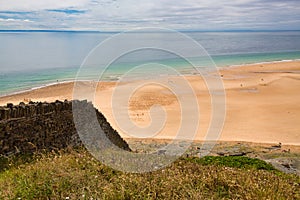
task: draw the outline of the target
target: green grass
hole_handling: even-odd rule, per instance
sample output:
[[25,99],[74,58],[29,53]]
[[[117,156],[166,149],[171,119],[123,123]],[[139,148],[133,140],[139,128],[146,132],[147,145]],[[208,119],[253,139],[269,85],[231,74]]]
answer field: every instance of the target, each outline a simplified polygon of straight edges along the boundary
[[243,156],[227,156],[223,157],[215,156],[205,156],[207,157],[199,158],[187,158],[189,161],[204,165],[213,165],[229,167],[235,168],[246,169],[250,169],[263,170],[272,171],[272,170],[276,171],[274,167],[270,164],[269,164],[264,161],[255,158],[251,158]]
[[67,196],[71,199],[126,199],[300,199],[300,178],[295,175],[290,175],[279,173],[268,164],[261,160],[244,157],[215,157],[193,158],[181,158],[170,166],[164,169],[155,172],[140,174],[123,173],[112,169],[100,163],[92,157],[84,150],[71,150],[52,153],[47,153],[30,156],[19,156],[12,158],[2,158],[1,165],[2,170],[0,173],[0,199],[66,199]]

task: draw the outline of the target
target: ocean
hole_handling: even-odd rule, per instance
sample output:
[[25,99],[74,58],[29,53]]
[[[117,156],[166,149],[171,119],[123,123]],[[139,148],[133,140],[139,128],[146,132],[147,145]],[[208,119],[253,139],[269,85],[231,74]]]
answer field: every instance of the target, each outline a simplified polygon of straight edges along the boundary
[[[118,33],[87,32],[41,31],[0,31],[0,96],[6,95],[62,82],[71,81],[75,79],[79,69],[89,52],[102,42],[117,34]],[[199,43],[205,50],[217,67],[222,67],[255,63],[283,61],[300,59],[300,31],[274,31],[258,32],[246,31],[240,32],[228,31],[226,32],[185,32],[183,33]],[[153,63],[158,63],[166,66],[170,66],[182,73],[186,74],[193,73],[187,66],[187,61],[167,52],[161,51],[146,50],[130,54],[123,56],[111,65],[113,66],[103,76],[101,80],[117,80],[124,74],[132,69],[132,66],[144,65],[150,63],[147,67],[151,70]],[[162,44],[167,39],[171,41],[180,48],[188,48],[184,42],[174,39],[169,33],[159,32],[146,32],[138,39],[151,41],[153,39],[160,41]],[[96,72],[95,68],[103,68],[100,57],[85,75],[86,80],[100,77]],[[201,67],[209,67],[209,64],[205,62],[202,58],[194,57],[190,57]],[[122,47],[122,41],[119,41],[115,48]],[[136,43],[139,41],[132,41]]]

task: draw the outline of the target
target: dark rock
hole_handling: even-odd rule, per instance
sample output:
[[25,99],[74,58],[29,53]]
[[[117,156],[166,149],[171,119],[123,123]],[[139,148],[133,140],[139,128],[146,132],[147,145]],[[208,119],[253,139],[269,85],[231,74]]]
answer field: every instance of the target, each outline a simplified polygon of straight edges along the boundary
[[7,103],[7,108],[12,108],[13,106],[13,104],[11,103]]
[[220,156],[225,156],[227,154],[223,152],[218,152],[216,153]]
[[[20,152],[25,153],[37,151],[44,149],[58,149],[65,148],[68,146],[81,146],[82,144],[74,123],[72,108],[72,102],[63,102],[57,101],[54,103],[32,103],[27,105],[20,103],[18,106],[8,105],[10,107],[0,107],[0,154],[6,155]],[[131,151],[128,145],[110,125],[102,113],[95,109],[91,103],[87,103],[87,101],[78,101],[83,108],[88,108],[96,112],[98,121],[103,129],[105,136],[115,145],[125,150]]]
[[161,155],[166,153],[166,150],[159,150],[158,153],[158,155]]
[[281,145],[283,144],[279,143],[280,144],[271,146],[271,148],[281,148]]
[[291,165],[288,163],[282,163],[281,165],[287,168],[291,168]]
[[64,102],[57,100],[54,102],[57,103],[62,104]]
[[233,152],[228,154],[230,155],[228,156],[244,156],[248,154],[245,152]]

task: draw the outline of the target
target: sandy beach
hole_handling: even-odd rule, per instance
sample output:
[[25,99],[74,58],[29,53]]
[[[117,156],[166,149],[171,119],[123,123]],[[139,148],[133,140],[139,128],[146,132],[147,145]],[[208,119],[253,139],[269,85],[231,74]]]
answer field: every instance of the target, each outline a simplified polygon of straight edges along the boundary
[[[299,90],[300,86],[300,61],[291,61],[287,62],[279,62],[230,67],[220,69],[219,73],[214,73],[210,76],[219,76],[223,81],[224,87],[226,94],[226,117],[222,131],[219,139],[222,141],[243,141],[261,143],[280,143],[294,145],[300,145],[300,94]],[[163,121],[165,116],[160,113],[155,113],[151,116],[149,112],[150,108],[154,105],[161,105],[164,109],[166,116],[166,120],[161,130],[150,137],[157,139],[172,139],[176,134],[181,124],[180,98],[196,98],[200,109],[199,116],[200,121],[195,139],[200,140],[204,139],[208,129],[211,117],[211,99],[204,80],[199,76],[184,76],[195,92],[195,96],[189,93],[182,92],[176,95],[168,88],[158,84],[150,83],[145,84],[142,80],[118,84],[117,82],[100,82],[96,87],[95,99],[94,104],[107,118],[113,127],[125,138],[137,136],[138,135],[130,135],[123,129],[118,126],[125,122],[130,118],[134,125],[144,128],[151,124],[151,120]],[[71,100],[73,96],[73,91],[74,83],[63,83],[0,98],[0,105],[4,105],[8,103],[18,104],[19,102],[40,101]],[[126,91],[127,87],[140,86],[131,96],[128,100],[125,93],[121,93],[116,97],[111,97],[117,87],[121,91]],[[119,113],[121,117],[116,120],[112,111],[114,105],[122,107],[124,112],[128,110],[129,118],[127,113]],[[189,116],[187,113],[186,119],[193,120],[196,116]],[[176,82],[176,76],[171,79]]]

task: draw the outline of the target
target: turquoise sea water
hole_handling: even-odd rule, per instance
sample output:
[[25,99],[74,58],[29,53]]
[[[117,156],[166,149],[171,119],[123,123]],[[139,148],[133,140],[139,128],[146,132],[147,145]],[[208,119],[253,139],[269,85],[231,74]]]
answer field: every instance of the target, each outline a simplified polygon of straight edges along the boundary
[[[90,51],[97,45],[114,34],[110,33],[80,32],[14,32],[0,31],[0,96],[31,89],[59,82],[74,80],[81,64]],[[210,56],[217,67],[265,62],[269,62],[300,59],[300,31],[290,31],[284,32],[281,31],[277,32],[190,32],[184,33],[202,45]],[[134,53],[117,60],[102,78],[105,80],[116,80],[133,67],[138,65],[150,63],[158,63],[173,67],[181,73],[192,73],[185,60],[164,52],[151,50]],[[85,72],[86,79],[99,78],[100,74],[97,74],[97,68],[101,67],[101,61],[97,61],[95,65]],[[172,40],[171,36],[166,37],[165,33],[144,33],[143,39],[151,41],[154,38],[161,38],[161,42],[167,39]],[[198,67],[209,67],[211,63],[207,63],[207,59],[191,57]],[[180,41],[174,40],[174,44],[180,47],[185,44]],[[122,42],[117,45],[123,46]],[[151,69],[151,64],[147,66]]]

